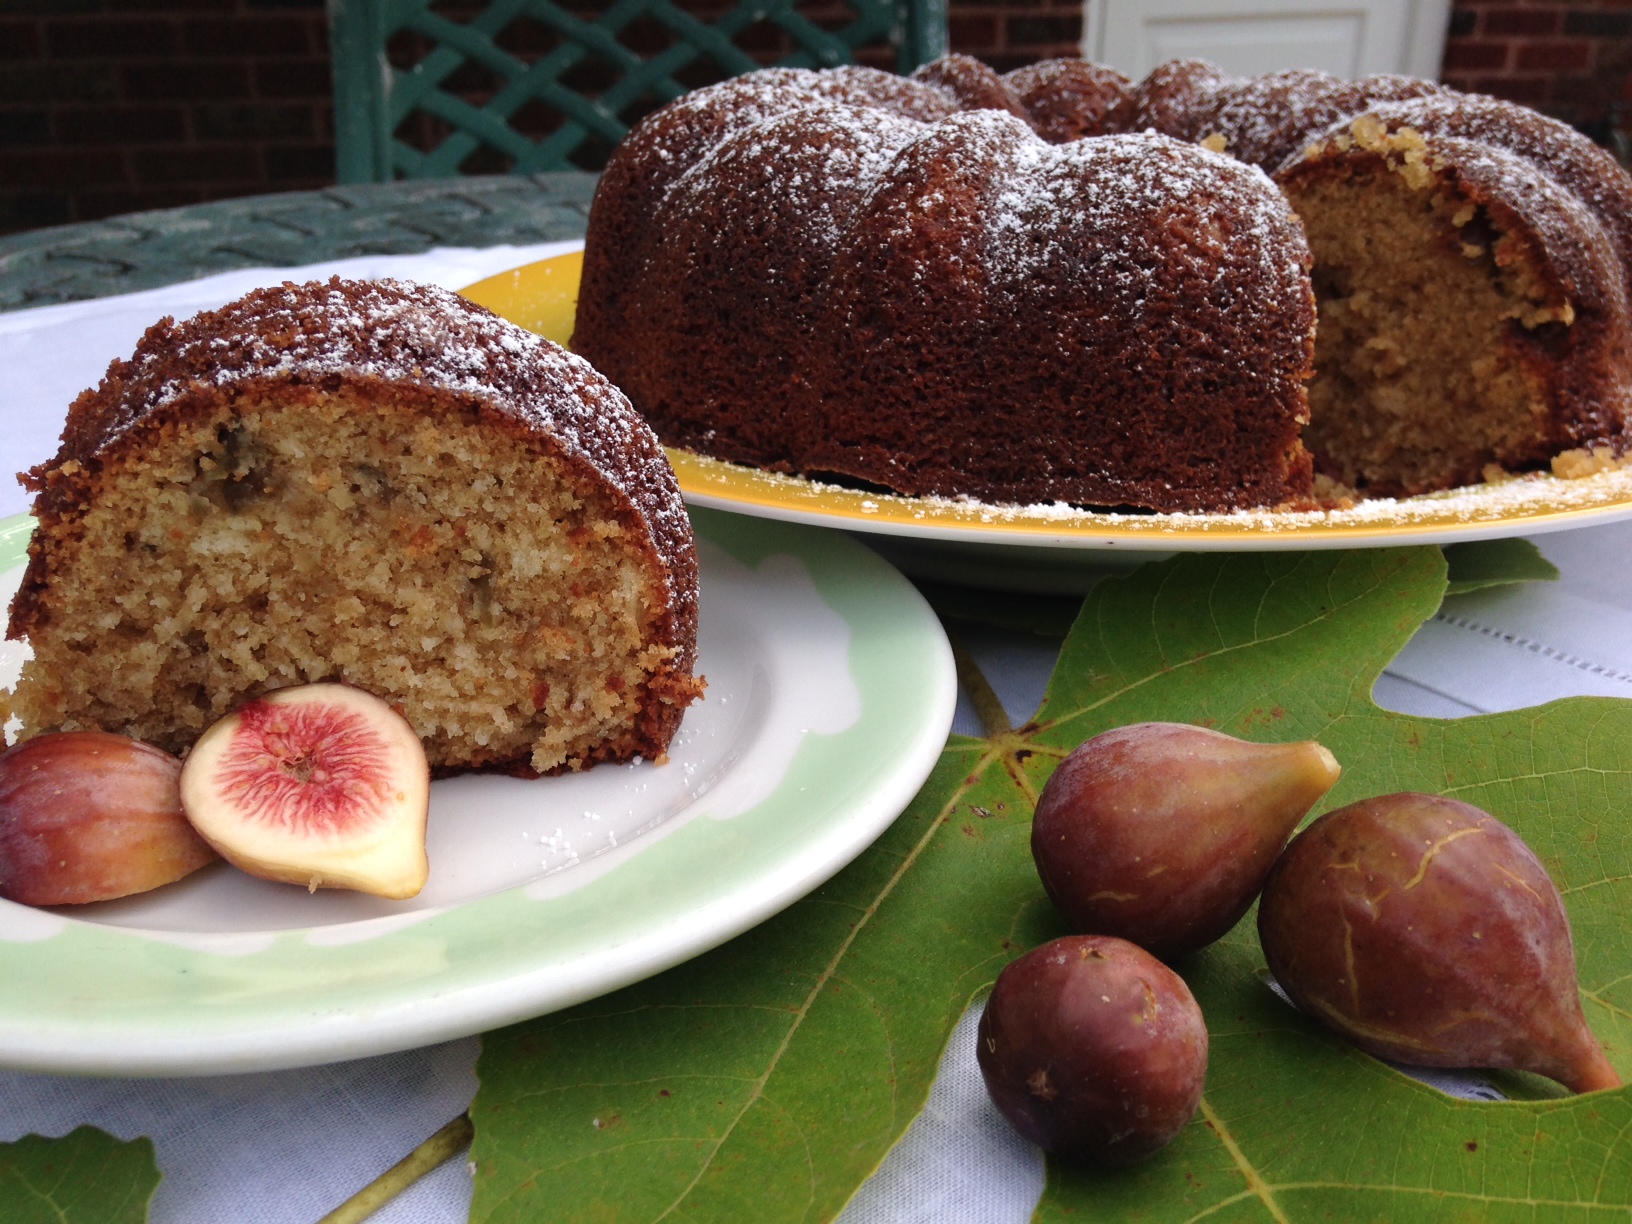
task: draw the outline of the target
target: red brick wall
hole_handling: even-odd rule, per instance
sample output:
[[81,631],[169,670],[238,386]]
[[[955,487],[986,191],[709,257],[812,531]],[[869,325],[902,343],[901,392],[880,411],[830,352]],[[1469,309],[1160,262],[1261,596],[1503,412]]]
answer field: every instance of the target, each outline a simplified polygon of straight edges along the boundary
[[0,232],[253,193],[320,186],[333,181],[329,66],[323,0],[0,0]]
[[[333,181],[327,40],[322,0],[0,0],[0,233],[139,210],[263,192],[321,186]],[[1443,74],[1451,84],[1524,101],[1587,127],[1608,144],[1623,123],[1632,125],[1632,0],[1456,0]],[[1048,56],[1075,54],[1082,30],[1079,0],[950,0],[951,45],[1005,70]],[[699,7],[718,7],[722,0],[694,0]]]
[[1083,6],[1076,0],[950,0],[948,30],[951,49],[978,57],[1002,72],[1047,58],[1078,55],[1082,34]]
[[1457,0],[1453,12],[1441,77],[1456,88],[1492,94],[1530,105],[1582,126],[1606,144],[1632,115],[1632,5],[1620,0]]

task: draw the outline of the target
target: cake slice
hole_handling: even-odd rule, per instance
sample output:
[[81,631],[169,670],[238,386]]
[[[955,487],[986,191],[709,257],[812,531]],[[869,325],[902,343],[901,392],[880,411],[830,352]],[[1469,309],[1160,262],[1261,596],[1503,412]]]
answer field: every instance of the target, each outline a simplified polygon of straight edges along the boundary
[[639,756],[660,757],[702,682],[694,674],[698,574],[690,526],[661,446],[621,393],[583,361],[443,289],[397,282],[333,281],[262,290],[178,325],[165,318],[72,405],[58,455],[21,478],[37,494],[29,566],[11,610],[9,636],[33,647],[11,701],[24,735],[99,727],[183,753],[209,725],[250,696],[323,679],[359,686],[400,709],[421,739],[433,770],[496,769],[528,775]]

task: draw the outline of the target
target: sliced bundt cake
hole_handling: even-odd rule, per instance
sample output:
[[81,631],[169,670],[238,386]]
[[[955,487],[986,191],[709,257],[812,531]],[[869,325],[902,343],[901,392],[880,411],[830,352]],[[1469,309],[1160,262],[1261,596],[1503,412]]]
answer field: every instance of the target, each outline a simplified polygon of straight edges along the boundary
[[1313,504],[1313,470],[1364,496],[1419,493],[1549,464],[1573,474],[1616,461],[1632,444],[1632,325],[1627,284],[1632,242],[1632,179],[1581,135],[1525,109],[1393,75],[1346,81],[1314,71],[1235,79],[1198,60],[1165,63],[1140,82],[1077,60],[1050,61],[1003,75],[956,55],[901,79],[863,69],[755,73],[687,96],[652,115],[614,152],[591,211],[574,346],[627,391],[665,441],[723,459],[922,494],[1184,510]]

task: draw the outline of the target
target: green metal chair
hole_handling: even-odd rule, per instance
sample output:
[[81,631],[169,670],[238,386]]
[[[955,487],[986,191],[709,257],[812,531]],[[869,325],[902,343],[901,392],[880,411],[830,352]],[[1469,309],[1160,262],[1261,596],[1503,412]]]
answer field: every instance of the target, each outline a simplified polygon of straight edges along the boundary
[[[856,62],[859,48],[893,45],[897,71],[906,72],[946,52],[946,0],[845,0],[824,10],[842,15],[821,25],[799,11],[798,0],[744,0],[710,21],[671,0],[617,0],[589,17],[547,0],[329,0],[338,174],[341,183],[452,176],[476,170],[504,169],[523,174],[598,167],[607,152],[639,117],[703,80],[740,74],[765,65],[733,39],[774,36],[793,50],[766,57],[779,66],[828,67]],[[632,48],[633,37],[667,44],[644,54]],[[517,50],[516,29],[524,29],[536,46]]]

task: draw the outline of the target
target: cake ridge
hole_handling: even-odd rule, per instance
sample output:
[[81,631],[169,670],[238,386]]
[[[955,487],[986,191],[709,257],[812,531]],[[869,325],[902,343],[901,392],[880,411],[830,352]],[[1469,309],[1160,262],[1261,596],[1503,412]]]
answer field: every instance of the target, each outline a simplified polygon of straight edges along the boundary
[[[1309,398],[1366,407],[1328,415],[1315,437],[1327,497],[1411,494],[1540,464],[1572,445],[1632,446],[1632,330],[1626,285],[1632,266],[1632,180],[1581,136],[1512,105],[1458,94],[1434,82],[1386,74],[1350,81],[1306,69],[1238,79],[1203,61],[1170,61],[1138,82],[1083,60],[1049,60],[1001,76],[967,56],[948,56],[902,80],[864,70],[751,74],[701,90],[645,119],[615,152],[592,206],[574,346],[619,383],[668,442],[737,462],[885,486],[900,493],[1175,510],[1314,503]],[[825,171],[799,144],[867,126],[890,135]],[[1348,244],[1321,212],[1377,227],[1370,248]],[[763,249],[798,273],[767,289]],[[1436,395],[1457,420],[1436,430],[1421,422]],[[1458,312],[1478,310],[1478,343],[1456,335]],[[990,432],[1036,434],[1027,443],[991,441]],[[1357,210],[1360,198],[1393,201],[1366,216]],[[1031,318],[1023,336],[996,315]],[[761,196],[785,203],[782,220],[769,215]],[[1004,349],[1033,353],[1031,366],[1009,361]],[[767,340],[742,321],[769,318]]]

